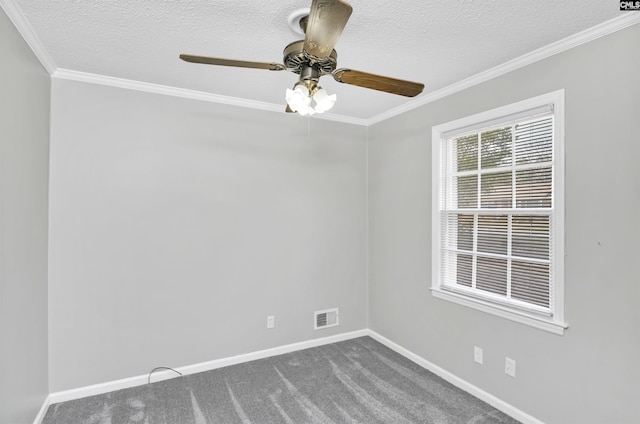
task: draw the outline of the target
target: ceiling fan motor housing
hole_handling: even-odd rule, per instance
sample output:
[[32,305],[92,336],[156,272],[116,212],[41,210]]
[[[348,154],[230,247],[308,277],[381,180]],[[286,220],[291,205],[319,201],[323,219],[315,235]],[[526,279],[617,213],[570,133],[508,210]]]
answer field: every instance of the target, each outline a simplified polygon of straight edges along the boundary
[[283,62],[287,70],[299,74],[306,68],[314,68],[318,73],[317,78],[324,75],[330,74],[336,69],[337,63],[337,52],[333,49],[330,55],[324,58],[319,58],[309,54],[304,49],[304,40],[299,40],[288,45],[284,50],[283,55],[284,55]]

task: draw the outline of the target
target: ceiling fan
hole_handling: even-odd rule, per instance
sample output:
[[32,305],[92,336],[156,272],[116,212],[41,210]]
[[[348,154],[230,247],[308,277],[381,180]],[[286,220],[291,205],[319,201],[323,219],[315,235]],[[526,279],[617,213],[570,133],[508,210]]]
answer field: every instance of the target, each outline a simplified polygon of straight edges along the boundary
[[179,58],[187,62],[246,68],[265,69],[273,71],[289,71],[300,75],[293,89],[287,89],[286,98],[288,104],[286,112],[297,112],[302,115],[310,115],[327,111],[332,107],[336,99],[336,95],[330,95],[318,85],[321,76],[331,74],[335,80],[339,82],[376,90],[409,97],[414,97],[422,92],[424,84],[382,76],[346,68],[337,69],[337,54],[334,47],[352,12],[352,7],[343,0],[312,0],[309,14],[300,19],[300,25],[305,34],[304,40],[296,41],[285,47],[283,60],[284,64],[276,63],[246,61],[182,54]]

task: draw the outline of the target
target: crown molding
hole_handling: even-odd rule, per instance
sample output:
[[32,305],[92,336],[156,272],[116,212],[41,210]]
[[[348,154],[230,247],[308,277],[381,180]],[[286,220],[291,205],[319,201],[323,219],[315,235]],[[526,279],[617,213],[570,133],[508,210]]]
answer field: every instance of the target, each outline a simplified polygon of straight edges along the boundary
[[27,44],[49,74],[53,74],[57,67],[54,61],[45,48],[43,44],[22,12],[14,0],[0,0],[0,7],[2,8]]
[[52,74],[52,78],[62,79],[108,86],[146,92],[190,99],[211,102],[275,112],[283,112],[283,106],[265,102],[261,102],[234,97],[221,95],[157,84],[96,74],[77,71],[66,69],[58,69]]
[[[52,74],[52,78],[64,79],[127,89],[184,98],[242,107],[280,113],[284,113],[284,104],[276,104],[228,96],[181,88],[101,75],[65,69],[57,69]],[[363,126],[366,126],[367,120],[365,119],[349,117],[347,116],[328,113],[324,114],[315,115],[314,118],[339,122]]]
[[312,119],[314,118],[333,121],[338,122],[361,126],[365,127],[369,125],[368,119],[362,118],[358,118],[345,115],[341,115],[330,113],[323,113],[314,115]]
[[366,126],[375,124],[458,92],[544,59],[626,28],[640,23],[640,13],[628,12],[623,12],[621,16],[602,23],[516,58],[438,90],[394,108],[366,120]]

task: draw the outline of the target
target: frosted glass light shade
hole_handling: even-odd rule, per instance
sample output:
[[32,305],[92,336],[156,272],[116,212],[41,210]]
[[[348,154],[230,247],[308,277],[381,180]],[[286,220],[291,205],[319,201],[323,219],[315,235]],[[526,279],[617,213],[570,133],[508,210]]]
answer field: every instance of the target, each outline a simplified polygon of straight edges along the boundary
[[319,88],[313,96],[313,100],[316,102],[315,109],[316,113],[322,113],[327,111],[331,109],[334,105],[336,101],[337,97],[335,94],[329,96],[325,89]]
[[306,115],[310,114],[310,106],[311,100],[308,89],[303,85],[298,85],[292,90],[287,88],[285,98],[290,108],[295,112],[297,112],[302,115]]

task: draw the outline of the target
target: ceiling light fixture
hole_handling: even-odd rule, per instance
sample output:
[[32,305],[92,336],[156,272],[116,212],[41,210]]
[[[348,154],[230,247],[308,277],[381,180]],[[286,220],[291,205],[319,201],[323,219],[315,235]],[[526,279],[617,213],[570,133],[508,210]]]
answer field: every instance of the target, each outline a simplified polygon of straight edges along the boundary
[[315,66],[303,65],[300,74],[300,80],[296,84],[293,89],[286,89],[285,99],[290,109],[304,116],[319,113],[323,113],[329,110],[334,106],[337,97],[335,94],[329,95],[326,90],[319,86],[318,83],[320,72]]
[[304,116],[309,115],[313,115],[316,113],[323,113],[331,109],[335,103],[337,97],[336,94],[329,95],[326,90],[316,85],[312,86],[311,89],[304,83],[297,83],[293,89],[286,89],[285,99],[291,110]]

